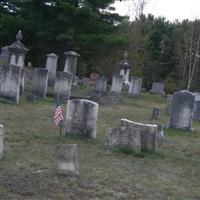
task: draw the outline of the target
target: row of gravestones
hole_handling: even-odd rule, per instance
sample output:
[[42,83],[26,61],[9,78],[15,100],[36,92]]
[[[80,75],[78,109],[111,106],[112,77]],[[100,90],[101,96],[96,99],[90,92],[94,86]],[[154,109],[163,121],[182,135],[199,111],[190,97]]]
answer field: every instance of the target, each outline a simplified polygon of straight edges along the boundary
[[173,128],[177,128],[185,130],[192,130],[192,121],[195,120],[200,120],[200,93],[193,93],[186,90],[176,91],[173,95],[169,95],[167,96],[166,113],[170,115],[170,122],[169,126]]
[[[109,149],[124,147],[128,147],[138,153],[142,150],[149,150],[155,152],[157,151],[157,147],[161,133],[160,133],[157,125],[145,124],[135,122],[125,119],[121,119],[121,128],[117,129],[109,129],[107,134],[106,147]],[[98,110],[99,106],[97,103],[87,100],[81,99],[68,100],[67,106],[65,126],[65,133],[67,137],[69,135],[82,137],[87,138],[96,138],[96,125],[98,117]],[[68,145],[66,144],[64,145],[58,145],[56,150],[57,164],[57,170],[58,174],[73,175],[78,175],[77,158],[77,144],[72,144]],[[0,158],[4,157],[3,156],[3,135],[3,127],[4,126],[0,125]]]

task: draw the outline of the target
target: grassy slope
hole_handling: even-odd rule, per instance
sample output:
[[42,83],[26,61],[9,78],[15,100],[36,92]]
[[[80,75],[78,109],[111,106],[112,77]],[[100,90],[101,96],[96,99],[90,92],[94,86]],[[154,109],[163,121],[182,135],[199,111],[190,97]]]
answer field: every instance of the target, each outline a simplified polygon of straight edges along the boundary
[[[143,199],[154,200],[158,199],[183,200],[200,199],[200,130],[200,122],[194,123],[194,133],[171,130],[165,130],[166,136],[166,141],[159,149],[158,154],[150,154],[146,153],[144,157],[139,158],[132,155],[126,155],[118,153],[113,153],[105,151],[104,147],[106,128],[119,126],[121,117],[141,122],[147,122],[152,108],[158,105],[161,109],[161,116],[159,121],[167,125],[168,121],[168,116],[164,114],[165,100],[160,97],[146,94],[142,99],[134,99],[126,97],[123,104],[116,106],[100,106],[99,115],[97,136],[97,140],[83,140],[61,137],[59,135],[59,131],[52,126],[52,114],[54,110],[54,104],[53,99],[49,98],[45,101],[43,100],[39,101],[35,104],[30,104],[23,99],[18,106],[0,103],[0,123],[5,124],[5,140],[6,146],[4,159],[0,163],[0,199],[38,200],[91,199]],[[63,177],[55,175],[55,158],[54,153],[55,145],[62,143],[78,143],[78,156],[80,177],[76,178]]]

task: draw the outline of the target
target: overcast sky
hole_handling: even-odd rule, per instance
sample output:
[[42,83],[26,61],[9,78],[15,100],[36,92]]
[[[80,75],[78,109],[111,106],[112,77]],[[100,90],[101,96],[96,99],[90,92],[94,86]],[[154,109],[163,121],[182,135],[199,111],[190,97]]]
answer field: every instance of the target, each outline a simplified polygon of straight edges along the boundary
[[[144,11],[145,14],[150,13],[156,16],[162,16],[166,17],[167,20],[173,21],[176,19],[181,20],[186,19],[190,19],[192,20],[196,18],[200,18],[200,0],[149,0],[149,2],[146,7]],[[116,12],[120,13],[122,15],[132,15],[133,17],[134,9],[132,1],[133,0],[127,0],[123,2],[117,2],[114,4],[116,8]]]

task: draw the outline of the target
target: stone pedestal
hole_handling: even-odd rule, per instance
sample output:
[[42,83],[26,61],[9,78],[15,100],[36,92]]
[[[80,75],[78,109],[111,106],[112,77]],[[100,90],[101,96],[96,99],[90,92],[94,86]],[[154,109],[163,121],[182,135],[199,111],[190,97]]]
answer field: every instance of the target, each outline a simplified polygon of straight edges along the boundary
[[123,81],[123,77],[122,76],[118,74],[114,74],[112,80],[111,92],[114,94],[119,95],[120,95],[122,91]]
[[165,86],[163,83],[159,82],[153,82],[152,87],[153,88],[149,91],[154,94],[159,94],[164,96],[165,94],[164,88]]
[[56,151],[57,165],[57,174],[60,175],[72,176],[76,176],[80,173],[78,173],[77,154],[77,145],[75,144],[63,144],[61,145],[57,145]]
[[76,76],[77,70],[77,62],[79,56],[81,56],[77,53],[73,51],[67,51],[69,52],[64,52],[64,53],[66,56],[65,64],[64,68],[64,72],[67,72],[73,74],[73,76]]
[[174,92],[173,98],[171,112],[170,118],[170,122],[169,126],[170,128],[174,128],[186,130],[192,130],[192,122],[194,105],[195,99],[195,95],[192,93],[186,90],[182,90],[175,93]]
[[133,76],[131,79],[131,81],[129,89],[128,94],[133,97],[139,97],[141,96],[142,82],[142,78],[137,77]]
[[72,85],[73,75],[69,73],[65,72],[57,72],[56,80],[55,85],[54,91],[54,95],[56,98],[59,97],[59,100],[62,101],[67,102],[67,100],[69,100],[71,93],[71,89]]
[[57,67],[58,56],[56,54],[52,53],[50,54],[49,54],[45,57],[47,57],[46,61],[46,65],[45,68],[48,69],[49,74],[48,79],[48,85],[50,86],[54,86],[56,77],[56,73]]
[[21,67],[16,66],[12,66],[8,65],[9,66],[2,65],[4,66],[0,66],[0,97],[14,102],[17,103],[19,102],[20,92],[21,74]]
[[4,147],[4,134],[3,125],[0,124],[0,161],[3,157]]
[[139,129],[135,128],[122,127],[120,128],[110,129],[108,130],[106,146],[107,148],[112,149],[127,147],[133,150],[138,153],[142,152],[141,151],[141,137]]
[[96,138],[96,124],[98,117],[98,104],[94,102],[88,100],[80,99],[75,99],[73,100],[69,100],[67,106],[66,118],[65,127],[65,131],[66,135],[83,136],[83,137],[92,138]]
[[146,124],[135,122],[125,119],[121,119],[121,125],[122,127],[126,127],[131,128],[131,127],[136,128],[138,128],[141,136],[141,149],[144,150],[156,151],[157,149],[157,125]]
[[33,93],[36,94],[37,97],[40,97],[45,98],[46,96],[48,81],[48,70],[43,68],[37,68],[34,70],[33,81]]

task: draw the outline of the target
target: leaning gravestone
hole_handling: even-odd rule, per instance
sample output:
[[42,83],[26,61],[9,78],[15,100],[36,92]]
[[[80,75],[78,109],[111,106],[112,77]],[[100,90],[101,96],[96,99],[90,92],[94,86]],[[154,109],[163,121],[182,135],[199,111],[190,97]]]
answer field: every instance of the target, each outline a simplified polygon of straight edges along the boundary
[[75,144],[61,144],[63,145],[58,145],[56,150],[57,164],[57,174],[62,175],[73,176],[77,176],[78,174],[77,154],[77,145]]
[[114,94],[119,95],[121,94],[123,83],[123,76],[122,76],[118,74],[114,74],[112,80],[111,92]]
[[165,86],[166,85],[160,82],[153,82],[152,87],[153,88],[149,91],[154,94],[158,94],[165,95],[164,88]]
[[41,97],[45,98],[46,96],[47,89],[48,83],[48,70],[43,68],[37,68],[34,70],[33,81],[33,93],[36,94],[37,97]]
[[141,150],[145,150],[156,151],[157,149],[157,125],[146,124],[135,122],[125,119],[121,119],[121,127],[136,128],[138,128],[140,130],[141,140]]
[[106,147],[110,149],[114,149],[118,148],[127,147],[133,150],[138,153],[142,152],[141,151],[141,138],[140,134],[139,129],[135,128],[121,127],[122,128],[108,129],[108,133],[107,138]]
[[3,65],[0,65],[0,97],[14,102],[17,103],[19,102],[20,92],[21,73],[21,67],[17,66]]
[[165,110],[167,114],[170,114],[171,113],[171,109],[172,105],[173,95],[167,95],[166,106]]
[[65,131],[66,135],[83,136],[83,137],[92,138],[96,138],[96,124],[98,116],[98,104],[94,102],[88,100],[82,99],[75,99],[73,100],[69,100],[67,106],[66,120],[65,127]]
[[172,128],[174,128],[186,130],[192,130],[192,122],[194,105],[195,99],[195,95],[192,93],[186,90],[182,90],[175,93],[174,93],[173,97],[171,113],[170,118],[170,123],[169,127]]
[[0,124],[0,161],[3,157],[4,145],[4,138],[3,125]]
[[142,82],[142,78],[137,77],[133,76],[132,78],[131,76],[131,81],[129,89],[128,94],[133,97],[140,97],[141,95]]
[[57,67],[58,56],[56,54],[52,53],[47,55],[46,54],[47,60],[46,59],[46,64],[45,68],[48,69],[49,74],[48,79],[48,85],[50,86],[54,86],[55,81],[56,77],[56,73]]
[[71,93],[71,89],[72,85],[73,75],[69,73],[65,72],[57,72],[55,85],[54,90],[54,95],[55,97],[59,97],[59,100],[62,101],[67,102],[67,101],[70,97]]

